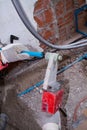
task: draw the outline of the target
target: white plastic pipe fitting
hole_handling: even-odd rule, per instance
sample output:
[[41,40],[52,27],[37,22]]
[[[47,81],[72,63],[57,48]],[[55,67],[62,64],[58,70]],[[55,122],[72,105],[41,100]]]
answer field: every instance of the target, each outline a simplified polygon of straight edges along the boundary
[[42,130],[61,130],[61,121],[60,112],[58,111],[48,119],[46,121],[42,128]]
[[48,123],[44,125],[42,130],[60,130],[58,125],[55,123]]

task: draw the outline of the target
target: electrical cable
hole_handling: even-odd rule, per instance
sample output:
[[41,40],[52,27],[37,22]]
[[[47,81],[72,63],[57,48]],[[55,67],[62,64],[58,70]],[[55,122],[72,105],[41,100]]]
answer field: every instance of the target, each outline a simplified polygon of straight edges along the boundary
[[73,121],[76,121],[77,119],[77,113],[79,108],[81,104],[82,103],[87,100],[87,97],[85,97],[76,105],[73,116]]
[[[33,35],[34,36],[42,43],[50,47],[55,49],[62,50],[73,49],[85,46],[87,46],[87,44],[85,43],[84,43],[84,41],[82,41],[78,43],[78,42],[70,44],[71,45],[54,45],[43,38],[39,35],[32,25],[25,12],[22,6],[21,5],[20,1],[18,0],[11,0],[15,8],[21,19],[26,27]],[[85,41],[86,43],[87,41]],[[81,44],[83,43],[85,44]]]
[[87,40],[80,40],[82,41],[78,41],[72,44],[69,45],[76,45],[84,43],[87,43]]

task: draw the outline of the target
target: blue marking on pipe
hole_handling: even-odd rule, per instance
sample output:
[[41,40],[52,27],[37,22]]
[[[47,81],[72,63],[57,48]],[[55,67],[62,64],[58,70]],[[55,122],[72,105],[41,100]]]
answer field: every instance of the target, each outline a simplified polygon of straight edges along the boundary
[[44,82],[44,80],[41,81],[37,83],[33,86],[30,87],[22,92],[18,94],[18,98],[19,97],[28,93],[29,92],[30,92],[36,88],[41,86]]
[[57,72],[57,75],[63,72],[71,67],[75,64],[85,59],[87,59],[87,54],[85,54],[83,55],[76,60],[70,64],[64,67],[60,70]]
[[44,57],[44,53],[42,52],[37,52],[25,51],[20,52],[23,53],[33,57],[42,58]]
[[0,53],[2,50],[2,48],[0,48]]
[[[85,54],[83,55],[70,64],[64,67],[60,70],[57,72],[57,76],[58,75],[60,74],[71,67],[75,64],[85,59],[87,59],[87,54]],[[34,86],[30,87],[22,92],[18,94],[19,97],[24,95],[28,93],[29,92],[30,92],[36,88],[36,87],[40,87],[44,82],[44,80],[41,80],[41,81],[35,84]]]

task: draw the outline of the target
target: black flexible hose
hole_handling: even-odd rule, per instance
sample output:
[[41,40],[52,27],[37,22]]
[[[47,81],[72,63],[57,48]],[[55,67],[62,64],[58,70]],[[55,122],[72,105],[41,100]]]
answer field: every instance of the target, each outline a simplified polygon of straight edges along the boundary
[[[80,44],[79,42],[79,44],[75,43],[75,45],[72,44],[68,45],[64,45],[60,46],[62,45],[57,46],[59,45],[54,45],[43,38],[39,35],[30,22],[26,14],[25,15],[25,11],[23,9],[19,0],[11,0],[15,8],[21,19],[25,25],[26,27],[33,35],[34,36],[42,43],[52,48],[60,50],[72,49],[80,47],[87,46],[87,43],[82,42],[82,40]],[[81,43],[83,43],[85,44],[82,45]]]

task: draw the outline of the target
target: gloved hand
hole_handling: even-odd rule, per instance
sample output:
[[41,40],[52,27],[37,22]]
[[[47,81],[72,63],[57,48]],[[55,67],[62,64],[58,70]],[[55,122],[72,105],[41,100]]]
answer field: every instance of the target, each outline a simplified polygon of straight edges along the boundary
[[61,130],[61,123],[60,114],[58,110],[55,114],[45,121],[44,126],[43,124],[42,130]]
[[27,48],[28,47],[20,43],[16,43],[14,44],[9,44],[6,46],[2,48],[1,53],[1,59],[4,64],[12,62],[19,61],[26,59],[30,59],[30,56],[26,54],[20,53],[24,50],[29,51],[29,49]]

